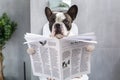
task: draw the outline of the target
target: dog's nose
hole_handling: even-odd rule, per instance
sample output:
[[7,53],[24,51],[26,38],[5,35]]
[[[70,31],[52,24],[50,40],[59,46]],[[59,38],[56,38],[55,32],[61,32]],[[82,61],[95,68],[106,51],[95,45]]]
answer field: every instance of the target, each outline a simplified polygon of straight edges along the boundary
[[60,29],[60,24],[55,24],[55,28],[57,29]]

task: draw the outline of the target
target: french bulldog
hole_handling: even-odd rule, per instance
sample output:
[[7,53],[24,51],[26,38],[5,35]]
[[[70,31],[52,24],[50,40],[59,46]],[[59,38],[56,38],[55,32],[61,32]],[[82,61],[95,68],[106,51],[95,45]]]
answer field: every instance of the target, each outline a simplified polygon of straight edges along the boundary
[[52,12],[50,8],[46,7],[45,9],[45,13],[47,18],[49,22],[49,29],[51,33],[50,36],[53,37],[60,39],[64,37],[66,37],[70,35],[70,31],[72,27],[72,23],[75,19],[77,15],[78,11],[78,7],[75,5],[72,6],[72,8],[71,6],[67,12]]
[[[46,7],[45,10],[45,14],[49,23],[49,29],[51,33],[50,34],[49,33],[50,37],[54,37],[55,38],[60,39],[64,37],[70,36],[71,34],[71,32],[72,24],[76,17],[78,12],[78,7],[75,5],[74,5],[70,7],[67,12],[52,12],[50,8]],[[89,45],[87,46],[86,47],[86,51],[91,52],[94,50],[95,46],[93,45]],[[33,48],[28,48],[27,51],[27,53],[32,55],[33,53],[34,55],[35,51]],[[47,78],[47,80],[53,80],[55,79]],[[77,79],[74,80],[81,80],[80,77]]]

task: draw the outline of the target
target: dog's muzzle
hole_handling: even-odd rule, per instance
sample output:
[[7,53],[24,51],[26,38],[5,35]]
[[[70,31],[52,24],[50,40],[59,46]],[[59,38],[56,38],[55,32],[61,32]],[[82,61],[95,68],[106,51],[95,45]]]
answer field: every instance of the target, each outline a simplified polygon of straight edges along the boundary
[[63,36],[62,30],[62,26],[61,25],[57,23],[57,24],[54,25],[55,33],[55,35],[60,34],[62,34]]

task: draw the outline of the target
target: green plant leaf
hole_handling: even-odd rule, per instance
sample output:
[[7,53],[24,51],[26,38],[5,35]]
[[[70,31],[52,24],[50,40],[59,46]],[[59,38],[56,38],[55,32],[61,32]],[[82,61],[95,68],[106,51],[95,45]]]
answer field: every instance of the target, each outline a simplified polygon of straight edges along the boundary
[[6,13],[2,13],[4,14],[0,17],[0,46],[4,47],[3,46],[7,43],[5,42],[8,41],[11,37],[14,31],[16,30],[17,24],[16,22],[12,21],[11,20]]

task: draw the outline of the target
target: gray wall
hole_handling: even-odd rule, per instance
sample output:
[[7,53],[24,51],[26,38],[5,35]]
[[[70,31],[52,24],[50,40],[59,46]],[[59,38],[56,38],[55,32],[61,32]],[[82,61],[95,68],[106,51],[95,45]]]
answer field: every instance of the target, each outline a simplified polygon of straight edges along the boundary
[[[93,31],[94,32],[95,32],[97,37],[98,43],[96,46],[96,48],[92,55],[92,59],[91,61],[92,67],[91,69],[90,80],[120,80],[120,68],[119,70],[120,64],[120,42],[119,44],[120,38],[120,26],[120,16],[119,18],[120,10],[120,4],[119,6],[120,1],[118,0],[72,0],[72,4],[77,4],[79,8],[79,13],[75,22],[78,25],[79,29],[79,33],[84,33]],[[46,1],[48,0],[31,0],[31,32],[36,33],[42,33],[42,29],[43,25],[47,22],[46,18],[44,14],[44,8],[47,4]],[[36,79],[31,79],[34,80]]]
[[12,37],[7,43],[7,44],[4,49],[3,51],[4,55],[4,66],[5,64],[4,72],[6,80],[24,80],[24,73],[23,75],[24,70],[23,66],[23,62],[26,62],[27,68],[26,67],[27,71],[26,73],[27,79],[28,80],[30,80],[31,77],[29,76],[31,75],[30,70],[31,70],[30,68],[30,64],[28,55],[26,53],[26,49],[25,45],[23,45],[24,40],[25,42],[24,37],[23,39],[25,33],[30,31],[30,1],[28,0],[0,0],[0,14],[1,16],[3,12],[7,12],[11,19],[17,22],[18,24],[17,30],[15,32]]

